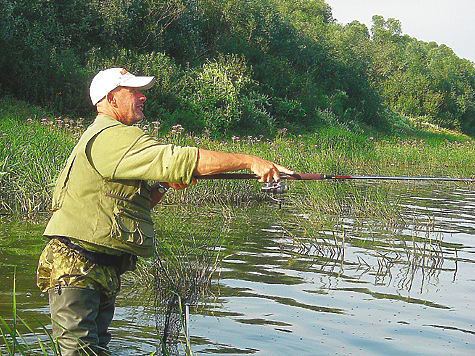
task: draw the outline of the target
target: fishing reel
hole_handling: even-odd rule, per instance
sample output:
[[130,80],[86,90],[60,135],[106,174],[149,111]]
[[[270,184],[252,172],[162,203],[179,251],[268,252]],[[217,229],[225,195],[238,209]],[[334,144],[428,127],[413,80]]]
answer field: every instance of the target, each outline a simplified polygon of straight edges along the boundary
[[280,181],[278,182],[270,182],[261,187],[261,191],[266,193],[269,194],[282,194],[286,193],[289,189],[288,185],[284,184]]

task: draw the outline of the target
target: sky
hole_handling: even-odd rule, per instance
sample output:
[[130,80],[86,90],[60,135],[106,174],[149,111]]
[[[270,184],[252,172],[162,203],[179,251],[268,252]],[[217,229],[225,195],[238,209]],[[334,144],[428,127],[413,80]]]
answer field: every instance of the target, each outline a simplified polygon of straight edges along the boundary
[[339,23],[343,25],[357,20],[371,29],[373,15],[381,15],[385,19],[394,18],[400,21],[403,33],[422,41],[427,42],[433,41],[440,45],[444,44],[452,49],[458,57],[467,59],[475,63],[475,0],[324,0],[332,9],[333,18]]

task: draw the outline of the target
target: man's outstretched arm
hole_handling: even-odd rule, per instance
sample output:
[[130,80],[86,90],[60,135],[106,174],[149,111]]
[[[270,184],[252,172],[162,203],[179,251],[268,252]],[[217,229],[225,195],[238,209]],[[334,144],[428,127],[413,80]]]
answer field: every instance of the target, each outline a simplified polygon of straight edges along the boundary
[[[197,176],[221,173],[238,170],[247,169],[260,177],[259,182],[276,182],[280,181],[279,172],[290,174],[294,174],[291,170],[256,156],[239,153],[229,153],[199,149],[197,164],[193,172],[193,176]],[[157,191],[157,184],[152,185],[152,198],[151,207],[153,208],[161,199],[164,195]],[[162,182],[161,184],[166,187],[170,187],[176,189],[182,189],[188,187],[188,184],[180,184],[168,182]],[[196,180],[193,178],[190,184],[196,184]]]
[[228,153],[216,151],[212,151],[199,149],[197,165],[193,173],[196,176],[220,173],[244,169],[247,169],[261,178],[257,181],[264,182],[280,181],[279,171],[280,172],[288,174],[293,174],[292,171],[282,166],[253,155],[238,153]]

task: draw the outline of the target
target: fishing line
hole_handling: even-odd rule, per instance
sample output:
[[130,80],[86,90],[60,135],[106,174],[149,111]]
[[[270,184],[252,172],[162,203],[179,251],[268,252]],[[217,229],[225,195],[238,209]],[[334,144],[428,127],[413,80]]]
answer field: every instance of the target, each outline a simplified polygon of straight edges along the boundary
[[[462,182],[469,183],[475,181],[475,178],[438,177],[410,176],[374,176],[352,175],[337,175],[323,174],[303,173],[285,174],[281,173],[279,178],[290,180],[313,180],[311,181],[320,180],[360,180],[418,180]],[[259,176],[251,173],[222,173],[218,174],[195,176],[195,179],[211,180],[218,179],[259,179]]]

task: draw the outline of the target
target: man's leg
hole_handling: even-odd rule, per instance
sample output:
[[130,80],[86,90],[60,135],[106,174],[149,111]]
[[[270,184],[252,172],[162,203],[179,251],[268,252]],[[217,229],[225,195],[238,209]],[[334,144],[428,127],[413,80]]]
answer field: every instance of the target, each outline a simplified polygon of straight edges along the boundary
[[49,291],[51,313],[53,321],[53,337],[59,341],[63,356],[89,355],[86,351],[76,351],[80,345],[91,345],[99,355],[102,349],[106,349],[111,337],[108,329],[113,317],[115,299],[120,289],[120,277],[117,267],[97,265],[56,239],[51,239],[40,256],[37,274],[37,284],[43,292]]
[[102,348],[106,349],[111,337],[107,330],[112,320],[114,308],[114,302],[101,306],[101,297],[100,292],[85,288],[69,287],[62,287],[57,290],[53,288],[49,290],[50,306],[51,316],[53,320],[53,339],[58,341],[61,351],[62,356],[68,356],[91,355],[99,354]]
[[96,324],[98,329],[99,347],[104,350],[108,350],[108,345],[111,339],[111,334],[108,330],[113,318],[115,309],[115,300],[104,305],[100,304],[98,316],[96,318]]

